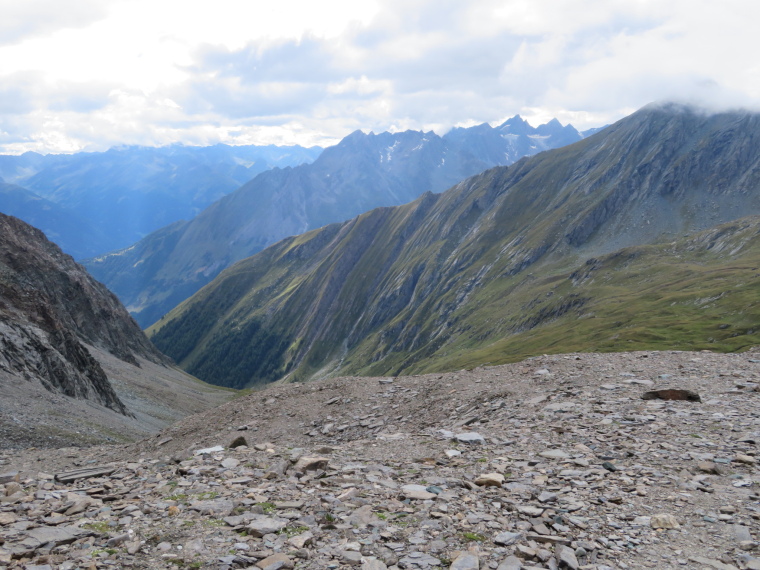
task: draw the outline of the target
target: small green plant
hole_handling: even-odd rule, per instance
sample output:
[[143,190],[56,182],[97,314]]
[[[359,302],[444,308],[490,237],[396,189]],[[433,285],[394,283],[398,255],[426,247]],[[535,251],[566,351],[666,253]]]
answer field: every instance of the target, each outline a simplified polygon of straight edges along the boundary
[[189,495],[180,493],[181,494],[174,494],[166,497],[166,500],[175,501],[181,503],[187,503],[188,496]]
[[484,537],[476,533],[467,531],[463,532],[463,536],[466,540],[479,542],[483,542],[485,539]]
[[376,515],[379,519],[384,520],[384,521],[388,519],[388,517],[387,513],[383,512],[380,512],[376,513]]
[[196,497],[200,500],[207,500],[214,499],[219,497],[219,493],[214,491],[209,491],[211,492],[203,492],[196,495]]
[[100,522],[95,522],[83,524],[82,527],[87,529],[92,530],[101,534],[103,534],[111,530],[107,522],[103,521],[98,521]]
[[285,527],[284,529],[280,530],[278,534],[283,534],[289,537],[289,538],[300,534],[309,530],[309,528],[305,526],[297,526],[293,527]]
[[277,509],[276,508],[275,504],[271,502],[261,502],[263,503],[258,503],[258,507],[259,506],[263,509],[264,513],[268,514],[273,512]]
[[208,519],[210,520],[205,520],[204,519],[203,524],[207,526],[218,527],[226,526],[226,522],[221,519]]
[[167,484],[167,486],[171,487],[172,490],[178,486],[178,482],[176,481],[169,481]]
[[97,556],[101,554],[106,554],[110,556],[115,554],[119,551],[118,550],[111,548],[105,548],[101,549],[97,549],[92,552],[92,556]]
[[487,458],[483,458],[485,457],[481,458],[478,458],[477,461],[478,462],[484,463],[487,462]]

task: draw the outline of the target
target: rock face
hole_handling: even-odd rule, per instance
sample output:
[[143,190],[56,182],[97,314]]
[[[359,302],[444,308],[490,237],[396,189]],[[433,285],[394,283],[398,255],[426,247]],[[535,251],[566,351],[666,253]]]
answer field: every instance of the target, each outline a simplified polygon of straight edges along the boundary
[[[90,400],[122,414],[130,414],[114,391],[103,369],[83,344],[89,344],[136,365],[138,356],[157,363],[167,361],[149,342],[115,296],[45,237],[43,233],[15,218],[0,213],[0,372],[31,382],[39,382],[48,390],[79,399]],[[8,378],[0,375],[0,382],[8,382]]]

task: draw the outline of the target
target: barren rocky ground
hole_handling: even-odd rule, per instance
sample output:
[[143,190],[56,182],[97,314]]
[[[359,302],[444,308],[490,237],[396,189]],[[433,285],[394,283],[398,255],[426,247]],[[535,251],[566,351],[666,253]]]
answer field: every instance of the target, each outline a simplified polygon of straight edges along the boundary
[[91,401],[74,399],[45,389],[39,381],[0,371],[0,385],[2,392],[0,399],[0,448],[20,448],[32,446],[44,448],[77,445],[90,445],[107,441],[119,443],[141,439],[190,414],[194,414],[225,402],[232,397],[231,392],[198,381],[177,368],[154,363],[142,358],[138,359],[139,367],[128,363],[92,346],[87,349],[98,361],[109,378],[115,392],[132,415],[128,416],[117,413]]
[[[136,444],[83,448],[7,450],[0,452],[0,568],[249,568],[476,569],[583,568],[591,570],[641,568],[760,569],[760,473],[757,450],[760,432],[760,352],[737,354],[653,352],[543,356],[510,365],[433,375],[390,378],[342,378],[301,385],[276,385],[187,418]],[[645,392],[667,388],[690,390],[702,401],[641,399]]]

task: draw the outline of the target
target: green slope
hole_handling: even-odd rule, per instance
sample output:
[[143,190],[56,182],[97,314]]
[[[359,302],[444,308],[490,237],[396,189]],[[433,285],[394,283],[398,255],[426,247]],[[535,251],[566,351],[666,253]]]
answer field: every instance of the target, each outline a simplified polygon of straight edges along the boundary
[[[530,354],[571,350],[703,346],[737,350],[742,339],[724,342],[732,333],[755,326],[732,316],[728,327],[706,336],[708,325],[691,325],[705,310],[678,304],[680,293],[693,300],[716,296],[712,273],[700,274],[700,254],[733,284],[745,281],[744,270],[719,265],[733,256],[709,260],[710,247],[681,245],[676,238],[760,211],[760,119],[750,113],[707,116],[679,107],[645,109],[584,141],[475,176],[440,195],[427,194],[405,206],[376,209],[351,220],[283,241],[232,267],[150,329],[153,341],[189,371],[210,382],[237,387],[272,381],[284,376],[295,381],[333,374],[395,374],[403,371],[444,369],[515,359]],[[677,242],[651,253],[646,244]],[[617,278],[602,279],[598,265]],[[650,292],[645,283],[659,275]],[[724,299],[749,299],[725,294]],[[731,314],[724,306],[718,314]]]

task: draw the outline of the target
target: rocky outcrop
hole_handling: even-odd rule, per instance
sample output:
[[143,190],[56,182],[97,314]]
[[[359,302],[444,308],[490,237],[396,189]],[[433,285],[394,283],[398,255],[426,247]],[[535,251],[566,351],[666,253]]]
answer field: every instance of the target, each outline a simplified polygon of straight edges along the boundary
[[138,357],[157,363],[168,361],[149,342],[115,296],[45,237],[42,232],[13,217],[0,214],[0,348],[0,370],[11,376],[31,382],[40,382],[46,389],[75,398],[90,400],[122,414],[130,413],[117,396],[102,368],[85,347],[85,342],[136,366]]

